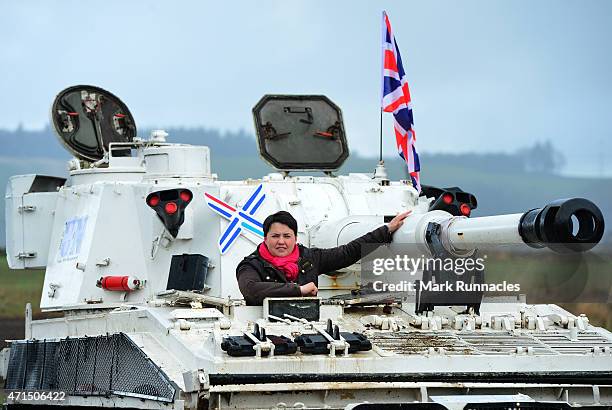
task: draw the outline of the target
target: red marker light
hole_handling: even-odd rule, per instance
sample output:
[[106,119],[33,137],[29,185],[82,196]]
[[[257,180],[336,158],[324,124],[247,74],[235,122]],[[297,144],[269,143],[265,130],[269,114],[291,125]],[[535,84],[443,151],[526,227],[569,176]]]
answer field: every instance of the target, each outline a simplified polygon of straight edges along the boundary
[[190,192],[188,191],[181,191],[179,195],[181,200],[186,201],[184,202],[189,202],[192,198],[192,196]]
[[460,205],[460,211],[463,216],[469,216],[471,212],[471,210],[470,206],[464,203]]
[[171,215],[172,214],[176,213],[176,212],[178,208],[176,203],[174,202],[169,202],[165,204],[165,208],[164,208],[166,213]]
[[443,202],[448,205],[452,203],[454,199],[453,195],[450,193],[444,193],[442,197]]
[[150,207],[154,207],[158,205],[160,200],[159,197],[160,196],[154,195],[149,198],[148,204]]

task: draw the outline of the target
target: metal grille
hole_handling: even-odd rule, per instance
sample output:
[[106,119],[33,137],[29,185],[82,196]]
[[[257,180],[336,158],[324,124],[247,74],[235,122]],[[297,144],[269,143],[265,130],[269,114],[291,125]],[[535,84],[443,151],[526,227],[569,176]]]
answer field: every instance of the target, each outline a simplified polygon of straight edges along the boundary
[[510,332],[461,332],[453,333],[444,331],[436,332],[377,332],[367,335],[373,344],[384,350],[398,354],[426,354],[432,349],[436,350],[442,349],[445,354],[456,355],[506,355],[516,353],[518,348],[531,349],[535,355],[591,354],[594,348],[612,350],[612,341],[595,332],[579,332],[575,341],[570,339],[569,331],[554,333],[543,332],[514,334]]
[[42,366],[42,376],[40,379],[40,389],[46,390],[50,390],[55,384],[55,379],[56,375],[54,371],[57,351],[60,342],[46,342],[48,343],[40,342],[44,347],[44,363]]
[[596,346],[601,349],[606,348],[612,349],[612,341],[601,335],[596,332],[588,331],[577,333],[577,340],[571,340],[568,330],[565,332],[547,333],[543,332],[533,333],[534,338],[545,344],[560,354],[590,354]]
[[509,333],[486,333],[477,333],[459,334],[459,338],[471,346],[480,353],[490,355],[504,355],[516,353],[518,347],[525,348],[532,348],[534,353],[540,355],[552,355],[556,354],[552,349],[527,334],[517,335]]
[[78,350],[79,346],[78,345],[79,339],[67,339],[60,342],[58,348],[58,353],[56,359],[56,369],[55,386],[58,390],[67,391],[75,391],[75,386],[77,382]]
[[127,337],[115,339],[115,350],[116,354],[115,359],[115,364],[112,378],[115,389],[143,396],[162,396],[171,386],[162,382],[165,377],[157,367],[149,359],[135,370],[133,365],[143,361],[144,356],[141,350],[136,347]]
[[7,370],[7,378],[5,384],[5,389],[16,389],[25,386],[26,366],[21,365],[21,363],[26,363],[27,353],[27,343],[19,349],[11,349],[10,353],[8,369]]
[[114,364],[112,360],[105,360],[105,358],[113,358],[115,349],[115,338],[98,338],[96,347],[97,355],[95,362],[95,371],[92,377],[92,385],[94,386],[94,390],[102,393],[108,391],[112,391],[112,383],[113,381],[112,372]]
[[79,338],[69,338],[58,341],[18,341],[12,343],[5,389],[41,389],[66,391],[69,395],[115,395],[136,397],[169,402],[174,399],[175,389],[165,375],[124,333],[104,336]]
[[54,367],[55,354],[58,342],[30,341],[18,343],[18,348],[11,349],[7,377],[5,384],[5,389],[49,389],[53,384],[53,371],[49,370]]
[[368,335],[369,340],[375,345],[387,351],[393,352],[397,354],[423,354],[428,353],[429,349],[443,349],[445,354],[458,355],[462,355],[479,354],[471,346],[457,338],[454,334],[447,332],[400,332],[390,333],[382,332]]

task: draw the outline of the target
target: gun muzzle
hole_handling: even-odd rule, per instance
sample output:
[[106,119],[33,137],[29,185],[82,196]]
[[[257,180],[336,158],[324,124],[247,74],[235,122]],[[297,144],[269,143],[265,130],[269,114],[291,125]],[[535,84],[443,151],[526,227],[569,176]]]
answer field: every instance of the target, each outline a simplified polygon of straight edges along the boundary
[[451,255],[462,256],[470,253],[480,246],[499,246],[524,243],[530,247],[539,248],[547,247],[557,253],[580,252],[588,251],[600,242],[604,232],[604,218],[598,207],[590,201],[582,198],[557,200],[542,208],[534,209],[524,213],[509,214],[470,218],[453,216],[446,212],[437,210],[411,216],[406,219],[404,225],[394,234],[393,241],[397,243],[415,245],[417,252],[428,252],[426,232],[429,223],[438,223],[441,227],[440,239],[443,246]]
[[603,216],[599,208],[589,200],[581,198],[556,200],[543,208],[533,209],[523,214],[519,223],[519,233],[524,242],[529,246],[536,248],[548,247],[554,251],[562,253],[573,252],[583,252],[591,249],[600,241],[603,235],[605,226]]

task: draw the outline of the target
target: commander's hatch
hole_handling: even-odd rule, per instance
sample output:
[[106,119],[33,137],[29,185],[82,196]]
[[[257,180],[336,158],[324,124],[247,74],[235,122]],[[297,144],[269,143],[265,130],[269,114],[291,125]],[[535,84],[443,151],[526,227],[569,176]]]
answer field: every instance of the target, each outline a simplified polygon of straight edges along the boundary
[[282,171],[302,171],[309,170],[332,171],[338,169],[344,162],[349,154],[347,140],[340,108],[325,96],[321,95],[266,95],[254,106],[253,111],[260,155],[275,168]]
[[[136,126],[133,118],[126,105],[117,97],[111,93],[98,87],[86,85],[78,85],[66,89],[59,93],[52,104],[51,113],[51,118],[54,129],[60,141],[73,155],[82,160],[91,161],[101,160],[109,149],[109,144],[113,142],[131,142],[136,135]],[[122,155],[130,155],[130,150],[124,150]],[[113,150],[113,156],[122,156],[121,152],[117,153]]]

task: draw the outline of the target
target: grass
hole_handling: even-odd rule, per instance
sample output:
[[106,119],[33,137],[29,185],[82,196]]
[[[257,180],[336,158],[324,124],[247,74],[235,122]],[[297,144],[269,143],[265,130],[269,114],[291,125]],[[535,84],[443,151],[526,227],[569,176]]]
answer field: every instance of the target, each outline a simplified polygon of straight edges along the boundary
[[0,257],[0,323],[3,318],[20,318],[24,316],[25,306],[27,302],[32,303],[33,313],[34,317],[40,315],[40,302],[44,278],[44,270],[9,270],[5,254]]

